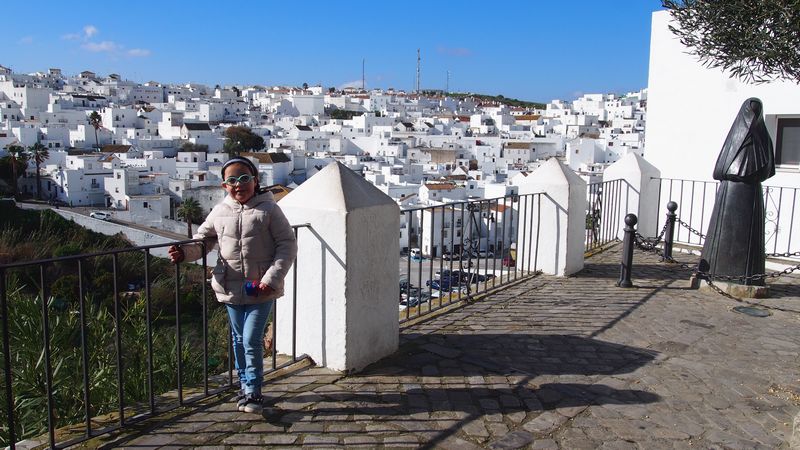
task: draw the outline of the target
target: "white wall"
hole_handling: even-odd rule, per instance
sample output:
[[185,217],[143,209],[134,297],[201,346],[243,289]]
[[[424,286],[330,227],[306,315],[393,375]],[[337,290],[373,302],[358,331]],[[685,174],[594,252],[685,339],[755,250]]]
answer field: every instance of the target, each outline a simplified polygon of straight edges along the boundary
[[[784,81],[758,85],[749,84],[729,77],[719,69],[705,68],[692,56],[685,53],[686,49],[668,29],[669,14],[666,10],[653,13],[651,38],[647,125],[645,158],[660,169],[663,177],[702,180],[711,180],[714,164],[732,123],[743,101],[751,97],[758,97],[763,101],[765,120],[774,115],[800,115],[800,85]],[[776,175],[763,184],[800,187],[800,178],[797,167],[789,168],[776,169]],[[776,123],[766,120],[774,142]]]

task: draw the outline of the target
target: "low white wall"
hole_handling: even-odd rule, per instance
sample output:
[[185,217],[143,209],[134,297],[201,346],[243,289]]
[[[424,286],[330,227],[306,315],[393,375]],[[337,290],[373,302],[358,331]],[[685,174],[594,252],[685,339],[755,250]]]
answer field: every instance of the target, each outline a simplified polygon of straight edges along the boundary
[[[133,244],[137,246],[143,246],[174,242],[176,239],[169,238],[150,232],[102,220],[92,218],[84,215],[61,209],[51,209],[66,219],[74,221],[75,223],[91,230],[97,232],[107,235],[113,235],[121,233]],[[160,257],[167,257],[167,247],[151,249],[151,255]],[[209,264],[213,264],[216,259],[216,251],[209,255],[207,260]]]

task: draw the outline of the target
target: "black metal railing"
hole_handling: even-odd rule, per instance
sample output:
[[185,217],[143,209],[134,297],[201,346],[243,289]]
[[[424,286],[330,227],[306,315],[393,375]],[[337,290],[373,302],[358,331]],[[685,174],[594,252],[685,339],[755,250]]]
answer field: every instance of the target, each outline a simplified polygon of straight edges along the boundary
[[538,271],[537,260],[541,204],[544,194],[511,195],[499,198],[456,202],[433,206],[406,209],[402,211],[402,228],[405,241],[400,243],[403,255],[400,259],[401,284],[400,289],[400,319],[401,323],[430,313],[450,305],[533,275]]
[[610,242],[617,240],[624,225],[622,219],[629,206],[627,201],[630,187],[628,183],[623,180],[613,180],[587,184],[587,191],[588,209],[586,213],[585,238],[585,248],[586,252],[602,247]]
[[[685,226],[676,227],[675,242],[691,245],[702,246],[704,241],[702,234],[707,230],[713,210],[718,185],[717,181],[707,181],[660,178],[659,205],[664,205],[669,201],[676,201],[680,207],[678,213],[679,219]],[[766,218],[765,235],[765,253],[793,252],[800,242],[800,195],[800,188],[772,186],[763,186],[765,214]],[[661,213],[658,217],[658,230],[665,223]]]
[[[195,243],[205,247],[202,241],[186,240],[174,242],[0,265],[0,324],[2,328],[2,401],[0,423],[0,445],[14,449],[19,440],[34,438],[51,448],[63,448],[128,426],[185,405],[189,405],[235,387],[230,330],[225,309],[217,303],[208,287],[206,255],[199,264],[170,264],[166,259],[153,256],[171,245]],[[296,353],[296,323],[292,323],[292,354],[278,363],[275,338],[277,324],[273,323],[271,370],[281,369],[305,357]],[[297,286],[296,263],[292,268],[292,282]],[[292,308],[296,309],[297,289],[293,289]],[[309,225],[292,226],[296,237],[299,229]],[[276,301],[272,320],[278,318]]]

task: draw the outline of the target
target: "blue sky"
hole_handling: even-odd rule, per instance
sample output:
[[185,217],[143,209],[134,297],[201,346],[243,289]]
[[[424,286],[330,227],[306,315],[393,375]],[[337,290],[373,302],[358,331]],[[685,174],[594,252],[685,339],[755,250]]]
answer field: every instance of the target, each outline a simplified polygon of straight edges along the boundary
[[309,1],[300,3],[263,1],[193,2],[146,1],[85,3],[53,2],[10,2],[4,5],[4,42],[0,47],[0,64],[21,73],[57,67],[69,75],[90,69],[103,76],[113,72],[138,82],[236,84],[341,86],[361,83],[362,58],[366,61],[366,86],[412,90],[415,84],[417,48],[421,53],[421,88],[444,89],[450,71],[450,91],[483,93],[542,102],[557,98],[570,100],[583,93],[626,92],[647,87],[651,12],[661,9],[660,0],[476,1],[445,2],[436,0],[393,2],[355,0],[344,3]]

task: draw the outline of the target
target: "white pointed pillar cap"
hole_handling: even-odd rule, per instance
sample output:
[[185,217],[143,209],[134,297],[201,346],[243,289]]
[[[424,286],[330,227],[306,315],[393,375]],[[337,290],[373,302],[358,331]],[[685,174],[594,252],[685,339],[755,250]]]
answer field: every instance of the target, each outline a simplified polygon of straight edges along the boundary
[[577,272],[583,268],[585,242],[586,183],[568,167],[555,158],[551,158],[519,183],[519,195],[542,193],[546,194],[519,203],[520,218],[527,221],[529,226],[519,225],[517,243],[525,242],[524,248],[518,250],[518,267],[527,270],[537,269],[549,274],[564,276]]

